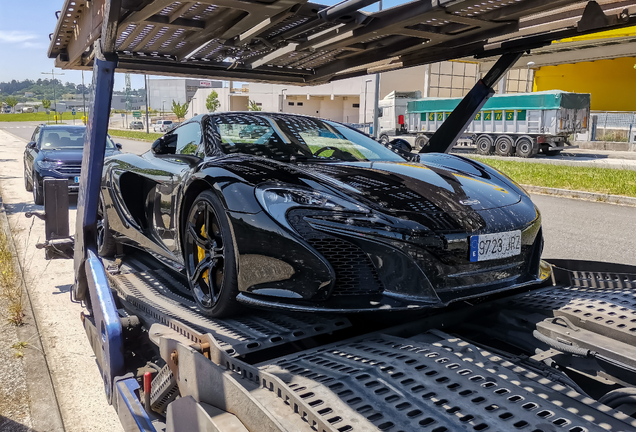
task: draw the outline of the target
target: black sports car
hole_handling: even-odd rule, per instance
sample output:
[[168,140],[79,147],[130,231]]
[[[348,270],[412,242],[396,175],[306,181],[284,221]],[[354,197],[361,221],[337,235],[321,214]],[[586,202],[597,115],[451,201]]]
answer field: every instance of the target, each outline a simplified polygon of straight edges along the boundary
[[[514,182],[491,167],[461,157],[444,154],[422,154],[420,162],[412,162],[361,133],[339,123],[302,116],[260,112],[212,114],[196,117],[157,140],[145,155],[120,154],[105,159],[98,239],[100,255],[113,255],[117,242],[146,250],[167,265],[186,274],[193,295],[204,312],[217,317],[234,313],[240,304],[304,311],[360,311],[441,307],[455,301],[540,282],[540,255],[543,245],[540,214],[526,193]],[[257,128],[265,132],[255,140],[240,132]]]

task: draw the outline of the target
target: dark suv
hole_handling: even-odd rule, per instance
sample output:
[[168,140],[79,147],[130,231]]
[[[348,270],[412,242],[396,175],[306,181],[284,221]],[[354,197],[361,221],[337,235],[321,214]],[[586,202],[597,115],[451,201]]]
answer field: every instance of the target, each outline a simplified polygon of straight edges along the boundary
[[[24,155],[24,178],[26,191],[33,191],[35,205],[42,205],[44,200],[43,191],[43,178],[68,178],[69,192],[77,194],[79,187],[79,180],[86,126],[58,125],[39,125],[35,130],[30,141],[26,147]],[[107,135],[106,150],[106,157],[120,152],[121,145],[113,143]]]

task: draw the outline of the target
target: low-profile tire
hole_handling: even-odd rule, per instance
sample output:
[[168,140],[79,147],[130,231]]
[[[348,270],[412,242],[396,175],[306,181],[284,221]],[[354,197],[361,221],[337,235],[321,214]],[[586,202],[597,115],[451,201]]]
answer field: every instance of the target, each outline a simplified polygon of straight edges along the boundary
[[531,138],[527,137],[522,137],[517,140],[516,145],[516,150],[515,154],[520,157],[524,158],[528,158],[533,157],[535,153],[533,148],[534,144]]
[[39,180],[39,177],[36,171],[34,169],[32,180],[32,188],[34,203],[37,205],[44,205],[44,199],[43,186]]
[[385,145],[389,144],[390,140],[388,136],[389,135],[383,134],[379,137],[378,141],[384,145]]
[[414,151],[417,152],[421,151],[424,148],[428,145],[429,139],[426,135],[421,135],[416,137],[414,144]]
[[207,190],[200,193],[188,210],[183,229],[184,249],[184,259],[189,286],[201,312],[208,316],[217,318],[230,316],[240,311],[240,306],[236,300],[238,289],[236,266],[236,257],[228,219],[221,201],[212,191]]
[[32,192],[33,190],[33,185],[27,174],[26,168],[25,166],[24,172],[24,176],[25,188],[27,192]]
[[495,153],[500,156],[511,156],[514,152],[513,140],[510,136],[506,135],[500,135],[495,141]]
[[116,253],[117,247],[115,238],[113,236],[109,226],[108,217],[104,204],[103,197],[100,195],[97,212],[97,246],[98,254],[103,257],[113,257]]
[[483,134],[483,135],[478,136],[475,142],[476,146],[476,153],[483,155],[488,155],[493,153],[494,147],[493,139],[488,135]]

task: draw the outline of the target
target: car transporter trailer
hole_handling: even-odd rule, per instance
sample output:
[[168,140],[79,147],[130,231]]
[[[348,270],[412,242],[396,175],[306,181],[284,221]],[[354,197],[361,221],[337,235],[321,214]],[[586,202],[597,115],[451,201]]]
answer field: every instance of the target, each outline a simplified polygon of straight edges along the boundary
[[96,254],[96,219],[114,75],[116,70],[310,85],[347,77],[467,56],[502,56],[486,76],[479,81],[431,138],[428,151],[447,152],[494,91],[493,86],[526,51],[568,37],[635,24],[634,1],[579,2],[571,0],[421,0],[372,14],[359,11],[376,0],[347,0],[329,8],[301,0],[203,0],[195,2],[164,0],[65,0],[48,54],[63,68],[93,69],[93,95],[88,119],[74,237],[69,234],[67,185],[64,180],[45,180],[45,212],[36,215],[45,220],[47,237],[42,245],[48,259],[74,257],[75,281],[71,298],[87,306],[81,318],[101,372],[108,401],[114,406],[126,431],[404,431],[608,431],[635,431],[633,388],[636,384],[636,272],[630,267],[609,264],[595,269],[592,263],[553,263],[550,283],[535,289],[480,298],[426,314],[373,315],[303,314],[255,311],[232,319],[209,319],[198,311],[181,278],[141,251],[104,262]]

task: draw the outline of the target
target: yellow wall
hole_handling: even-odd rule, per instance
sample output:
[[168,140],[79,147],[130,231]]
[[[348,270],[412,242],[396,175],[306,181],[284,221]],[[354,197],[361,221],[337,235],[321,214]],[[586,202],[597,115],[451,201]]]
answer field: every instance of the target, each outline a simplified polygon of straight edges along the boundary
[[591,110],[623,111],[636,111],[636,57],[625,57],[616,59],[541,67],[535,74],[534,91],[557,90],[584,93],[591,93]]

